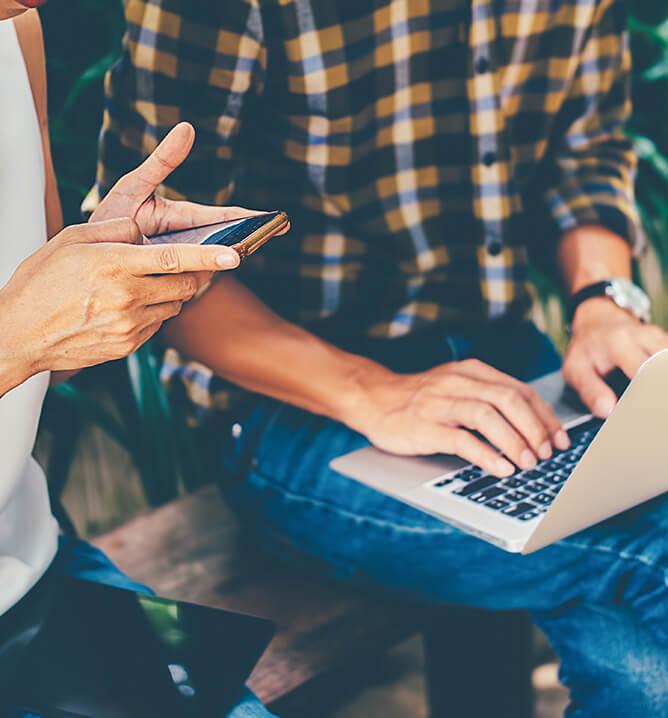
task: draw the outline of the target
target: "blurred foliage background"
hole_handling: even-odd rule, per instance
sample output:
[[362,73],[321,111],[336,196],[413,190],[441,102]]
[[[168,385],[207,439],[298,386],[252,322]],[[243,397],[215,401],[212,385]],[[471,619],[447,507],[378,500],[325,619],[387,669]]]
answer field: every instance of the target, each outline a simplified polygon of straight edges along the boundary
[[[111,392],[117,402],[113,411],[91,394],[101,375],[93,373],[93,380],[83,378],[53,394],[45,418],[60,434],[51,458],[50,473],[56,495],[63,489],[82,423],[92,420],[129,451],[140,474],[149,504],[163,503],[183,487],[188,477],[195,485],[206,478],[209,467],[197,458],[201,456],[181,416],[175,415],[159,384],[159,364],[148,346],[124,363],[102,370],[102,383],[124,386]],[[54,157],[67,223],[81,222],[79,206],[94,179],[98,133],[102,115],[104,74],[120,51],[124,23],[121,0],[53,0],[41,9],[46,44],[49,81],[49,104]],[[641,277],[654,297],[656,321],[668,326],[668,305],[663,295],[662,268],[668,268],[668,3],[664,0],[628,0],[634,67],[634,114],[628,130],[640,159],[637,188],[639,206],[652,250],[641,264]],[[537,278],[542,302],[537,307],[538,318],[557,340],[564,338],[561,308],[551,286]]]

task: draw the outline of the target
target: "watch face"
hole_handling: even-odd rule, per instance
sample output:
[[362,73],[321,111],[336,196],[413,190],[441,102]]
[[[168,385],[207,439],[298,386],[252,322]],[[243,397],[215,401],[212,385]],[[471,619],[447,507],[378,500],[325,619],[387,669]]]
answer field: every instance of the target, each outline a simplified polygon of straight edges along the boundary
[[608,293],[616,304],[620,307],[629,311],[641,320],[646,322],[650,320],[650,316],[651,308],[650,301],[644,291],[626,279],[617,278],[610,280]]

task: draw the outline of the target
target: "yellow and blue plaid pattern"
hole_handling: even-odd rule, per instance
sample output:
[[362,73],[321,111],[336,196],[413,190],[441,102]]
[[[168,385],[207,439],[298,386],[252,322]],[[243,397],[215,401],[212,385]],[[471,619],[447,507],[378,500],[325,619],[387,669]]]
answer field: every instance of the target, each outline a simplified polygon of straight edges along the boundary
[[[202,202],[286,209],[294,222],[290,234],[267,245],[238,275],[275,311],[325,336],[400,337],[437,323],[478,321],[525,312],[530,300],[527,282],[529,256],[550,257],[561,233],[581,225],[603,225],[636,244],[639,234],[633,195],[634,156],[622,131],[629,112],[630,61],[623,0],[301,0],[126,0],[128,27],[122,56],[109,74],[97,189],[101,193],[145,156],[176,121],[189,120],[199,132],[193,155],[162,190],[168,195]],[[191,367],[180,371],[199,403],[209,404],[209,379]]]

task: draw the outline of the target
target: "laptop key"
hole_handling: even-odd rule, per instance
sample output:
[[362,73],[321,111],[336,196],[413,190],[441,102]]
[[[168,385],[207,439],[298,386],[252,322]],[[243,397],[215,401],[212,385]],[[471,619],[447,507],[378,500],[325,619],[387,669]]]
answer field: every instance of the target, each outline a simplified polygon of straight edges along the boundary
[[516,478],[510,478],[502,481],[502,486],[512,489],[520,488],[524,486],[526,482],[520,480]]
[[489,500],[495,498],[500,495],[505,493],[505,489],[498,487],[491,487],[491,488],[471,494],[467,498],[471,501],[478,503],[484,503]]
[[517,491],[506,493],[506,497],[509,501],[518,502],[522,501],[526,499],[530,498],[530,494],[523,491],[517,490]]
[[537,507],[533,504],[529,502],[522,502],[516,505],[513,505],[503,510],[502,513],[510,517],[518,517],[525,513],[529,511],[535,510]]
[[453,478],[468,482],[469,481],[479,478],[483,473],[481,469],[473,467],[473,468],[463,469],[456,474]]
[[499,478],[491,476],[486,476],[476,480],[453,492],[456,495],[467,496],[486,489],[497,484],[500,480]]
[[538,509],[526,512],[517,517],[522,521],[527,521],[535,518],[541,515],[541,513]]
[[541,468],[543,471],[550,472],[559,470],[561,465],[557,462],[553,460],[551,460],[541,464]]
[[484,505],[492,509],[499,511],[510,506],[511,504],[501,499],[494,499],[488,502]]
[[543,474],[543,472],[539,470],[531,470],[524,472],[525,478],[533,480],[542,478]]
[[532,500],[540,504],[546,504],[544,505],[551,504],[554,499],[554,495],[550,492],[546,492],[544,493],[540,493],[533,496]]
[[556,461],[561,469],[564,465],[570,463],[571,460],[567,457],[570,453],[571,452],[566,452],[555,457],[555,463]]
[[433,487],[437,488],[441,488],[445,486],[450,485],[454,480],[455,479],[451,477],[449,478],[445,478],[438,481],[432,485]]
[[540,481],[535,481],[528,484],[524,488],[524,490],[532,493],[536,493],[545,491],[549,489],[550,485],[542,480],[538,480]]
[[559,485],[566,481],[569,475],[568,472],[560,471],[544,478],[546,482],[551,485]]

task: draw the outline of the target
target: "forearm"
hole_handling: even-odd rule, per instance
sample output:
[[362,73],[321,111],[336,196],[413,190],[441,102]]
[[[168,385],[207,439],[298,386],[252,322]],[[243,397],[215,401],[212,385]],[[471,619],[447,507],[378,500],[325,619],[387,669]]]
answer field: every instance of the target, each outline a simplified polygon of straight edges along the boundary
[[37,373],[37,369],[32,366],[25,351],[27,342],[19,342],[16,338],[14,312],[12,307],[5,295],[4,289],[0,288],[0,398],[18,386],[35,373]]
[[569,296],[587,285],[613,277],[631,277],[632,251],[627,241],[605,228],[596,226],[583,226],[566,233],[560,242],[558,256],[565,288]]
[[170,321],[163,331],[169,344],[188,356],[208,366],[220,376],[245,388],[289,403],[312,412],[340,421],[358,430],[365,410],[366,383],[373,377],[384,377],[392,374],[375,362],[343,351],[277,316],[248,290],[233,279],[224,276],[201,298],[185,308],[181,315]]

